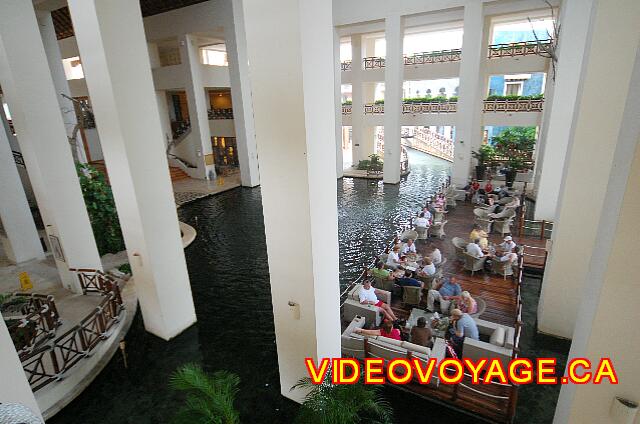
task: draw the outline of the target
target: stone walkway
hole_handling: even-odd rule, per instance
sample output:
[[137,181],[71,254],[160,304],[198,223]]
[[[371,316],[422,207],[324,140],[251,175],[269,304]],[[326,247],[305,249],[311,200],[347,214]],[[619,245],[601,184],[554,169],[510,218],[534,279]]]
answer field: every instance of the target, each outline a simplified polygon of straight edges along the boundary
[[184,179],[173,182],[174,195],[176,204],[178,208],[185,204],[189,203],[195,200],[236,188],[241,186],[240,176],[239,172],[228,176],[219,176],[215,181],[192,179]]

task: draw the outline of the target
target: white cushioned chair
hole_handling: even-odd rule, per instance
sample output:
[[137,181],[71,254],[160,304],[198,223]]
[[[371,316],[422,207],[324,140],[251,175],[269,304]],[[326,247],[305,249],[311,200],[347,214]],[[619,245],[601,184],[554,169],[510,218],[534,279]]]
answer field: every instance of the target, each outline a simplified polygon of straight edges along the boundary
[[[372,323],[376,326],[379,326],[381,322],[381,313],[380,308],[369,304],[365,305],[360,303],[359,298],[359,292],[362,287],[362,284],[357,284],[348,294],[347,298],[344,303],[343,314],[343,320],[350,321],[356,316],[362,316],[366,318],[368,322]],[[391,300],[391,292],[383,290],[377,289],[376,288],[377,298],[385,303],[390,304]]]

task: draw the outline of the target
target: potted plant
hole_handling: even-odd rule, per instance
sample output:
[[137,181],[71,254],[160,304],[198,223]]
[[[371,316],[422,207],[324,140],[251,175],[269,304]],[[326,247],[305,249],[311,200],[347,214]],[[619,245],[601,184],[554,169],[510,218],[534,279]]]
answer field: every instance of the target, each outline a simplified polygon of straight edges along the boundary
[[536,131],[535,127],[509,127],[497,136],[493,137],[496,153],[506,159],[505,180],[508,187],[512,186],[518,171],[526,169],[526,162],[530,161],[535,144]]
[[495,150],[493,146],[486,144],[480,147],[477,151],[472,151],[472,156],[477,160],[476,173],[476,180],[484,180],[485,175],[488,162],[495,156]]

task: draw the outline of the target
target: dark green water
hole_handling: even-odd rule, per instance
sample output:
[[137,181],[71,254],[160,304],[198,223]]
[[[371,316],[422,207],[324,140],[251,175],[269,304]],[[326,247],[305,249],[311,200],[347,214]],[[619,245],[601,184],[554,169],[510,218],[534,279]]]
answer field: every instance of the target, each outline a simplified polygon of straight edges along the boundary
[[[97,379],[71,404],[49,422],[53,424],[88,423],[167,423],[181,400],[167,388],[169,373],[185,362],[198,362],[208,371],[224,369],[237,373],[242,381],[237,403],[244,423],[290,423],[296,414],[297,406],[280,395],[275,341],[260,190],[242,188],[197,201],[179,209],[180,220],[197,228],[198,236],[186,253],[198,323],[170,342],[165,342],[145,332],[141,317],[137,316],[126,339],[129,368],[125,368],[122,355],[118,352]],[[340,242],[340,279],[343,286],[352,280],[366,262],[388,242],[399,226],[406,223],[411,212],[447,178],[449,171],[449,163],[410,151],[411,174],[396,186],[385,186],[381,183],[362,180],[345,179],[338,181],[339,236]],[[397,423],[434,423],[438,422],[473,423],[477,420],[395,389],[386,388],[384,394],[393,405]],[[557,388],[536,387],[520,395],[518,423],[550,423],[557,396]],[[551,354],[542,346],[554,346],[552,342],[533,339],[526,330],[522,339],[533,356]],[[524,289],[525,302],[533,295],[525,313],[534,314],[537,300],[536,280],[531,280],[530,289]]]

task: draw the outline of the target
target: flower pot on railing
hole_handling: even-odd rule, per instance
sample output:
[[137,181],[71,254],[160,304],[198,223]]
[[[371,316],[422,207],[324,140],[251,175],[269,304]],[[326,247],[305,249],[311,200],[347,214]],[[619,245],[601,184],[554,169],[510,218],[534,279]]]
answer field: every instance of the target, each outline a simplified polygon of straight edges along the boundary
[[517,175],[517,170],[509,169],[504,172],[506,185],[510,188],[512,187]]
[[484,180],[487,167],[486,165],[478,165],[475,167],[476,175],[476,179],[479,181]]

